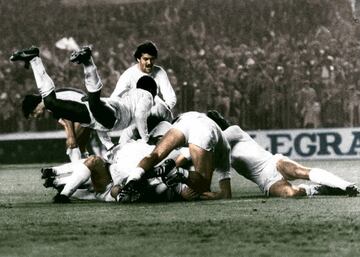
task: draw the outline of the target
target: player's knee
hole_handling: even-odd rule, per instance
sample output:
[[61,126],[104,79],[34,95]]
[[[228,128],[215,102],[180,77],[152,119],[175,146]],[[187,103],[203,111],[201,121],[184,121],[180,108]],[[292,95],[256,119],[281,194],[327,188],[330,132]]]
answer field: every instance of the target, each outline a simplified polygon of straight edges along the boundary
[[277,168],[277,170],[284,170],[286,167],[286,161],[283,159],[279,159],[276,164]]

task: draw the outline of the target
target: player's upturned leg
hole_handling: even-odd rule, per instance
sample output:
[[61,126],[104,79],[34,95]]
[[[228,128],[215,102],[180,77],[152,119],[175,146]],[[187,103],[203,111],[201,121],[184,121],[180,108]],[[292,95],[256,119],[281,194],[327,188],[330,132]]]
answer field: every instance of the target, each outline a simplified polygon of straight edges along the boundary
[[89,107],[97,122],[101,123],[105,127],[109,129],[113,128],[116,120],[115,114],[113,109],[105,104],[100,98],[101,94],[102,83],[95,64],[92,58],[91,48],[89,46],[85,46],[79,50],[72,53],[70,57],[71,62],[79,64],[83,64],[85,77],[85,84],[88,94]]
[[92,93],[100,91],[102,87],[102,84],[99,76],[97,70],[96,66],[92,58],[92,52],[90,47],[89,46],[85,46],[78,50],[73,52],[70,57],[70,61],[74,63],[81,64],[83,64],[84,68],[85,80],[85,85],[88,92]]
[[31,48],[21,50],[14,52],[10,58],[11,61],[21,61],[25,62],[25,67],[29,67],[30,63],[32,68],[34,75],[37,87],[43,99],[50,94],[55,88],[54,83],[50,77],[46,72],[45,68],[39,55],[39,49],[35,47],[29,47]]
[[38,90],[43,99],[44,98],[51,94],[55,89],[55,86],[53,81],[47,73],[44,66],[42,60],[38,57],[34,57],[30,62]]
[[25,68],[29,69],[29,63],[34,57],[38,57],[39,55],[39,50],[37,47],[33,46],[29,48],[16,51],[11,55],[10,60],[11,61],[13,62],[18,61],[24,61],[25,65]]

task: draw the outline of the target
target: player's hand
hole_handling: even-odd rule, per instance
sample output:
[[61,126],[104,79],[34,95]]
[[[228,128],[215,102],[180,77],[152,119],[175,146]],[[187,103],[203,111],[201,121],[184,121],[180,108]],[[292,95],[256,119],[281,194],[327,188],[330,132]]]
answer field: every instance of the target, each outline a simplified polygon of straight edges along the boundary
[[61,117],[59,120],[58,118],[58,123],[65,128],[66,127],[66,123],[65,122]]
[[200,199],[203,200],[217,200],[222,198],[220,193],[216,192],[204,192],[200,195]]

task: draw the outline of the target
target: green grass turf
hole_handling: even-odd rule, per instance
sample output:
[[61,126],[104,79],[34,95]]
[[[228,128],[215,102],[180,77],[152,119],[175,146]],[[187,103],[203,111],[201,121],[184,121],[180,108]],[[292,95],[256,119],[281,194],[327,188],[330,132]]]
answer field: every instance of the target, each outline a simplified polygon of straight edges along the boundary
[[[360,256],[360,197],[352,198],[341,196],[325,196],[310,198],[284,199],[264,198],[255,185],[248,182],[235,174],[232,183],[234,196],[232,200],[180,203],[168,203],[121,205],[113,203],[107,203],[76,201],[67,205],[52,204],[51,199],[55,194],[54,190],[42,188],[39,169],[42,165],[23,165],[7,166],[1,165],[0,170],[0,256],[142,256],[146,257],[157,256],[275,256]],[[358,183],[360,161],[307,162],[303,164],[325,168],[347,179]]]

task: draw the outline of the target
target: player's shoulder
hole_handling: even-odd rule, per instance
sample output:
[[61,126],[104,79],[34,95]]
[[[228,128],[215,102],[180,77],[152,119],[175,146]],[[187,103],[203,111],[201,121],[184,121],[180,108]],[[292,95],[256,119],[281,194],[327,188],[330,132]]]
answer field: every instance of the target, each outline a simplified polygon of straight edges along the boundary
[[137,64],[135,63],[134,63],[124,71],[126,72],[135,71],[133,70],[137,71],[139,69]]
[[166,72],[164,68],[161,66],[155,64],[153,67],[154,70],[159,70],[165,72]]
[[158,65],[154,65],[153,68],[152,74],[159,76],[160,75],[164,76],[167,75],[167,74],[164,68]]
[[136,64],[133,64],[122,72],[121,77],[131,76],[135,74],[138,74],[139,72],[139,70]]

